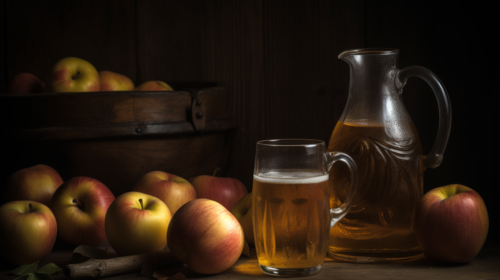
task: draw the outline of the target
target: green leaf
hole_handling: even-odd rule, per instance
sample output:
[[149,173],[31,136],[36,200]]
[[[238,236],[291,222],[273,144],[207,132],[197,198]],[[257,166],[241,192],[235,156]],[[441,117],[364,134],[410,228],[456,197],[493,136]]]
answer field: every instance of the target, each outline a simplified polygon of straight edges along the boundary
[[27,275],[31,273],[35,272],[38,266],[38,261],[36,262],[31,264],[21,265],[9,273],[12,274],[23,276]]
[[62,270],[63,269],[57,266],[57,265],[53,263],[50,263],[45,265],[36,271],[38,273],[43,273],[49,275],[53,275],[51,274],[57,273],[57,272]]
[[27,279],[28,280],[52,280],[52,279],[48,274],[35,272],[34,273],[30,273]]

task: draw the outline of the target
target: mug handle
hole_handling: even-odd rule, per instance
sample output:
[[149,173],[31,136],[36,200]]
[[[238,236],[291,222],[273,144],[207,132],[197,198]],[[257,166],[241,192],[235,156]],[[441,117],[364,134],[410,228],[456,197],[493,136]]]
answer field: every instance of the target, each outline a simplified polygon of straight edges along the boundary
[[452,115],[450,101],[447,91],[440,79],[430,70],[424,67],[418,66],[409,66],[404,68],[397,73],[395,79],[395,85],[401,94],[403,89],[409,77],[416,77],[420,78],[429,84],[433,91],[437,99],[439,111],[439,123],[438,132],[433,146],[429,154],[424,157],[423,164],[425,168],[436,168],[441,164],[446,146],[450,135]]
[[358,169],[356,164],[352,158],[348,155],[344,153],[340,152],[327,152],[328,164],[328,170],[330,170],[334,163],[338,161],[341,161],[347,164],[349,168],[351,176],[350,188],[349,193],[343,204],[338,207],[334,209],[330,209],[330,228],[331,228],[348,213],[352,205],[353,197],[357,191],[358,185]]

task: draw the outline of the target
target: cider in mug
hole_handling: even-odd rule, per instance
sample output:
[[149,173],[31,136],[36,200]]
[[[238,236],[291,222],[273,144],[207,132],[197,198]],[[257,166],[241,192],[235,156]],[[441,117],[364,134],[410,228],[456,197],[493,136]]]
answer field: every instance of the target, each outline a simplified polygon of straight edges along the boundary
[[256,244],[257,257],[261,265],[277,268],[302,268],[315,267],[323,264],[326,254],[330,221],[329,214],[329,189],[328,176],[312,172],[302,171],[292,172],[286,171],[284,172],[270,172],[260,176],[254,175],[253,186],[253,206],[256,228],[254,229]]
[[[302,139],[278,139],[274,140],[264,140],[257,142],[253,184],[252,199],[253,206],[252,213],[255,245],[260,268],[263,273],[273,276],[304,276],[319,273],[325,260],[328,243],[328,234],[331,227],[345,216],[351,207],[351,202],[357,187],[357,167],[353,159],[345,153],[337,152],[328,152],[324,142],[320,140]],[[350,192],[343,205],[330,209],[329,171],[332,165],[339,161],[348,166],[352,178]]]

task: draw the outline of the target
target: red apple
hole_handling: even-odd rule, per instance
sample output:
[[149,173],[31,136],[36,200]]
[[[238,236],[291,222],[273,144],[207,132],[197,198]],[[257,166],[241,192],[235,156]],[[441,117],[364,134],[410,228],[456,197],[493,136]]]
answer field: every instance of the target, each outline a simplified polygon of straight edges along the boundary
[[186,180],[178,176],[160,171],[152,171],[143,176],[133,189],[136,191],[151,195],[161,199],[166,204],[173,215],[181,206],[190,201],[197,198],[195,188]]
[[135,87],[135,91],[173,91],[172,87],[171,87],[167,84],[165,82],[159,81],[149,81],[143,83],[136,88]]
[[198,176],[191,180],[191,183],[194,187],[196,191],[198,198],[205,198],[217,201],[229,210],[244,196],[248,193],[246,188],[241,181],[233,178],[225,178],[217,177],[206,175]]
[[15,76],[11,82],[9,90],[9,93],[14,94],[23,94],[42,93],[45,89],[45,85],[39,78],[34,75],[30,73],[20,73]]
[[50,207],[51,200],[54,193],[64,182],[56,170],[46,165],[39,164],[31,167],[22,169],[12,174],[9,178],[6,189],[6,201],[25,200],[37,201]]
[[116,252],[122,255],[138,254],[152,252],[161,250],[167,245],[167,231],[172,216],[166,204],[159,199],[153,196],[138,192],[129,192],[121,195],[111,204],[106,215],[105,228],[109,243]]
[[81,92],[100,91],[100,81],[99,74],[92,64],[82,59],[73,57],[67,57],[57,62],[53,68],[48,82],[49,92]]
[[114,72],[108,71],[99,71],[100,83],[100,91],[131,91],[134,89],[134,85],[132,81],[127,77],[123,75]]
[[96,246],[106,240],[105,226],[104,225],[106,212],[109,206],[114,199],[112,192],[103,184],[99,181],[95,179],[87,177],[76,177],[67,181],[57,189],[53,196],[51,203],[51,208],[56,218],[58,225],[58,236],[64,241],[76,245],[83,245]]
[[216,274],[224,271],[233,265],[238,259],[242,252],[244,244],[244,236],[243,231],[239,223],[233,215],[224,207],[220,204],[212,200],[206,199],[196,199],[187,203],[180,208],[173,217],[168,228],[167,240],[171,251],[174,256],[182,262],[186,263],[192,271],[202,274]]
[[254,237],[253,225],[252,212],[252,193],[248,193],[236,203],[230,212],[234,215],[239,222],[242,227],[244,233],[245,239],[249,244],[253,245],[255,244]]
[[418,241],[425,255],[432,259],[444,262],[453,263],[463,263],[471,261],[481,249],[485,241],[487,235],[489,223],[486,207],[480,195],[473,190],[465,186],[457,184],[453,184],[433,189],[425,194],[419,202],[415,219],[415,229]]
[[2,257],[14,264],[20,265],[33,263],[42,259],[49,254],[54,245],[57,233],[57,227],[56,220],[51,210],[46,206],[38,202],[32,201],[14,201],[5,204],[0,207],[0,245]]

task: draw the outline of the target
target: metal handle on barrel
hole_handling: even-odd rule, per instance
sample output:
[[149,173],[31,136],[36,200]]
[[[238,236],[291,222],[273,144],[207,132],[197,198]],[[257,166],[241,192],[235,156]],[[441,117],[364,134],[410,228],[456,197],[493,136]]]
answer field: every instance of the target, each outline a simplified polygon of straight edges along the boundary
[[353,197],[357,190],[358,186],[358,169],[356,164],[352,158],[348,155],[344,153],[338,152],[329,152],[327,156],[328,160],[328,170],[330,170],[334,163],[338,161],[343,162],[348,165],[350,171],[351,177],[350,188],[349,193],[343,204],[338,207],[334,209],[330,209],[330,228],[331,228],[348,213],[352,205]]

